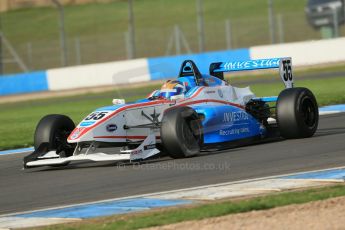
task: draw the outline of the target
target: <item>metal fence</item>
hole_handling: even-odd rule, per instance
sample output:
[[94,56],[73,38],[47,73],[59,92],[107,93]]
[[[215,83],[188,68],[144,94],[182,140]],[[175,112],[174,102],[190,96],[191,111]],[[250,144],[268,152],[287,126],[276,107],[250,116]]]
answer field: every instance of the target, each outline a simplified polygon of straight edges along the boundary
[[[269,21],[267,15],[260,16],[243,19],[233,19],[230,17],[221,21],[204,21],[204,50],[208,51],[228,49],[233,49],[265,44],[270,44],[272,39],[270,33]],[[197,20],[193,20],[182,24],[175,24],[172,21],[171,26],[155,28],[137,28],[135,32],[136,54],[136,58],[170,55],[185,53],[194,53],[199,52],[198,26]],[[96,63],[127,59],[130,55],[129,53],[130,45],[127,32],[110,32],[108,33],[101,33],[90,36],[67,36],[67,60],[69,66],[84,64]],[[61,67],[63,65],[61,57],[61,44],[58,36],[55,40],[39,41],[27,41],[24,43],[11,44],[19,57],[29,70],[38,70]],[[274,35],[276,43],[321,39],[320,31],[316,31],[308,25],[304,12],[299,12],[295,13],[277,14],[274,17]],[[23,70],[14,59],[13,56],[6,47],[3,47],[4,64],[3,67],[5,73],[21,72]],[[339,36],[344,36],[345,32],[344,27],[340,27]]]

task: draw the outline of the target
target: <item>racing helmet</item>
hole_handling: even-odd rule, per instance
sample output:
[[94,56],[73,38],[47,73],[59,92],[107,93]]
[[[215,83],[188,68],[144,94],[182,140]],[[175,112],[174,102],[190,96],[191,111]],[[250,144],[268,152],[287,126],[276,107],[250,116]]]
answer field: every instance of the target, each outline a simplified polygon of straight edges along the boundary
[[173,96],[184,94],[186,90],[185,91],[185,86],[180,82],[176,80],[168,80],[168,81],[164,83],[162,87],[161,86],[160,94],[159,96],[163,98],[169,99]]

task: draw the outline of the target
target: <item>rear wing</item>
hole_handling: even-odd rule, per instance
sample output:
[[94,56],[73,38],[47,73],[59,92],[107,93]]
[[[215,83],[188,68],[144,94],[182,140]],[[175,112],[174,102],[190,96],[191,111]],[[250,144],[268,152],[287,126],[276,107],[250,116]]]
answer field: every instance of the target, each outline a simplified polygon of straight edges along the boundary
[[279,69],[279,73],[281,78],[284,83],[286,88],[293,88],[292,62],[291,57],[284,57],[286,58],[281,58],[261,59],[244,61],[222,62],[212,63],[210,66],[210,74],[221,79],[224,79],[224,72],[247,71],[253,70],[270,69]]

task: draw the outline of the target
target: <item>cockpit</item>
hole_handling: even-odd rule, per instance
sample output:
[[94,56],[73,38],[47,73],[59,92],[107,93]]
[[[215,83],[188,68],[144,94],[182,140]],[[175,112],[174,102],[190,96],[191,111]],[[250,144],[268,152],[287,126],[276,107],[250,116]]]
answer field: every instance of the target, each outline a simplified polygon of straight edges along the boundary
[[219,78],[214,76],[205,74],[201,74],[199,70],[193,61],[189,60],[185,60],[182,64],[180,70],[178,78],[175,80],[167,80],[163,85],[160,90],[155,91],[149,96],[152,98],[162,98],[170,100],[183,98],[186,93],[193,88],[199,86],[205,86],[212,87],[216,86],[225,85],[226,82]]

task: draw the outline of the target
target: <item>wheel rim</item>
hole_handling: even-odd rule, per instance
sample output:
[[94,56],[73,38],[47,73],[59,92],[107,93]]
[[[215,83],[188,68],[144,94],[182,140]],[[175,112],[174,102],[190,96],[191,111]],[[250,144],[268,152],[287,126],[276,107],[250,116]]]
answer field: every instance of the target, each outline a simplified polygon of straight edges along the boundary
[[67,139],[71,131],[66,129],[59,129],[54,133],[53,142],[53,147],[58,151],[56,152],[64,151],[68,154],[70,154],[71,149],[70,148],[68,145]]
[[310,128],[312,128],[315,126],[317,117],[317,112],[315,108],[315,106],[313,102],[310,98],[305,98],[302,103],[302,114],[305,125],[306,125]]
[[185,146],[190,150],[192,150],[196,148],[198,145],[200,137],[194,133],[191,128],[191,122],[193,121],[192,119],[188,119],[183,122],[182,129],[182,134]]

